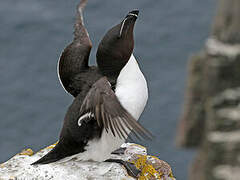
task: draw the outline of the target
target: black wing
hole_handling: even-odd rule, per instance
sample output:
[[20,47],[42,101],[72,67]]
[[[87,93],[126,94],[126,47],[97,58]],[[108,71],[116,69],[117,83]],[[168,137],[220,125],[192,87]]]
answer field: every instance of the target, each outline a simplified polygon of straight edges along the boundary
[[89,57],[92,46],[92,44],[87,31],[84,25],[83,20],[83,15],[82,17],[83,10],[87,2],[87,0],[81,0],[77,7],[76,22],[75,21],[74,34],[74,39],[72,43],[65,48],[59,60],[57,70],[58,68],[58,74],[60,82],[65,90],[71,94],[75,97],[78,95],[79,91],[73,84],[74,78],[76,75],[84,71],[88,70],[89,67],[88,64]]
[[[121,104],[113,91],[112,92],[111,86],[106,77],[103,77],[94,84],[88,93],[83,102],[80,112],[81,116],[79,119],[79,121],[83,120],[86,117],[93,117],[96,119],[99,126],[105,128],[107,132],[110,131],[114,134],[112,135],[125,139],[127,138],[130,131],[132,131],[135,136],[140,139],[141,137],[145,139],[151,139],[152,137],[151,133],[138,123],[124,108]],[[77,123],[81,126],[81,121]]]

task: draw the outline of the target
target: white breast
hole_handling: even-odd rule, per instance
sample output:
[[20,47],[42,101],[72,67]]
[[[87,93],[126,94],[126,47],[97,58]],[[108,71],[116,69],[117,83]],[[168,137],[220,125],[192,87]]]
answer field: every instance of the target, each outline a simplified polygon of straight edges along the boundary
[[119,76],[117,80],[116,89],[115,93],[123,107],[137,120],[138,120],[141,114],[142,113],[147,102],[148,96],[148,90],[146,81],[144,76],[140,69],[136,60],[134,56],[132,55],[129,60],[128,62],[121,71]]

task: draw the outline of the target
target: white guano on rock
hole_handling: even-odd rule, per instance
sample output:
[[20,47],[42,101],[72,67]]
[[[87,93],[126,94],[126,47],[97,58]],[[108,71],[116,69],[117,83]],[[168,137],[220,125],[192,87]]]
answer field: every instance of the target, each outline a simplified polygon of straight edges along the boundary
[[224,43],[220,41],[213,37],[211,38],[209,38],[206,42],[206,50],[208,54],[213,55],[218,55],[225,56],[231,59],[235,58],[236,56],[240,55],[240,44],[233,45]]

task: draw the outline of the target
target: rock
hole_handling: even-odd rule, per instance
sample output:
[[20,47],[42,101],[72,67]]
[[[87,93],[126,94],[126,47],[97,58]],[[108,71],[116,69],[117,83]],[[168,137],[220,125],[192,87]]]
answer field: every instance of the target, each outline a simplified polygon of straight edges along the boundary
[[[206,127],[208,132],[212,134],[212,132],[222,132],[220,133],[234,132],[240,130],[240,88],[238,87],[239,88],[228,89],[226,90],[214,97],[209,100],[207,106],[207,127]],[[233,139],[235,135],[232,135]]]
[[183,114],[181,118],[178,130],[177,143],[179,146],[186,147],[195,147],[199,145],[203,136],[203,132],[205,120],[204,121],[205,113],[203,104],[205,100],[205,96],[203,96],[205,90],[204,88],[205,78],[204,73],[205,75],[205,69],[206,59],[205,61],[206,54],[203,52],[198,55],[193,56],[191,60],[188,65],[188,81],[185,95],[184,110]]
[[238,0],[220,0],[217,13],[213,26],[212,34],[211,35],[215,37],[222,42],[230,44],[239,44],[240,42],[240,30],[239,32],[240,26],[239,20],[240,14],[240,10],[239,12],[240,6],[240,1]]
[[209,55],[214,56],[224,56],[229,58],[229,60],[233,59],[233,60],[238,56],[240,55],[240,45],[238,44],[235,45],[229,44],[224,43],[214,38],[209,38],[206,42],[206,50]]
[[184,147],[197,147],[201,144],[204,133],[206,111],[206,103],[208,99],[225,90],[230,88],[234,88],[240,86],[239,80],[240,76],[239,70],[240,66],[240,25],[239,21],[240,15],[240,1],[234,0],[228,1],[224,0],[219,1],[219,8],[210,38],[206,42],[205,49],[198,54],[193,56],[189,62],[188,67],[188,77],[187,88],[185,96],[184,110],[180,120],[179,131],[177,138],[177,145]]
[[[240,156],[239,152],[240,148],[240,97],[240,88],[235,88],[233,89],[228,89],[218,94],[214,97],[209,99],[206,106],[206,120],[204,138],[199,150],[198,154],[192,166],[191,165],[190,179],[199,180],[203,180],[207,179],[212,180],[221,180],[225,177],[229,177],[224,179],[228,180],[231,177],[237,177],[236,174],[237,173],[236,169],[240,167]],[[220,173],[227,173],[221,177],[220,177]],[[226,176],[231,173],[236,173],[231,176]],[[227,167],[228,168],[219,168],[222,167]]]
[[177,137],[177,141],[178,145],[185,147],[198,147],[201,143],[204,136],[204,132],[206,120],[207,101],[214,96],[223,91],[227,89],[234,88],[240,86],[240,81],[239,83],[240,75],[240,54],[234,58],[230,59],[226,56],[219,55],[215,56],[210,55],[205,52],[201,52],[200,54],[193,57],[190,62],[189,67],[189,73],[188,84],[185,96],[184,110],[179,127],[179,134]]
[[240,78],[240,25],[239,21],[240,15],[240,0],[220,0],[218,12],[214,24],[212,32],[206,43],[204,50],[192,57],[189,64],[188,83],[185,98],[184,109],[183,114],[180,120],[179,129],[177,137],[177,142],[179,146],[186,147],[198,147],[198,153],[190,169],[189,180],[206,180],[239,179],[238,169],[240,168]]
[[[35,154],[33,152],[31,149],[24,150],[20,153],[16,155],[6,162],[0,165],[0,180],[34,179],[43,180],[48,180],[52,179],[61,180],[82,180],[89,179],[93,180],[108,179],[117,179],[115,180],[123,179],[127,180],[134,179],[128,175],[126,169],[122,166],[116,163],[100,162],[83,162],[75,161],[74,159],[66,162],[60,162],[52,163],[44,165],[34,165],[36,166],[29,165],[44,155],[54,147],[54,145],[53,145],[41,150]],[[139,178],[140,180],[149,179],[174,180],[171,168],[167,163],[153,156],[147,155],[147,151],[145,147],[135,144],[130,143],[126,143],[121,146],[126,148],[123,155],[112,155],[111,159],[112,158],[120,159],[131,162],[141,171]]]
[[240,168],[238,167],[226,165],[219,165],[221,166],[217,166],[214,170],[214,176],[218,178],[218,179],[227,180],[239,180],[240,174]]

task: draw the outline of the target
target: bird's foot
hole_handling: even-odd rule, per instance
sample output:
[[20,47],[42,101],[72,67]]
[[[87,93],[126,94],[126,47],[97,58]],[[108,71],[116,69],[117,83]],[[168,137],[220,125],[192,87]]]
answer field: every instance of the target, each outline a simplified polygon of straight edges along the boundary
[[120,148],[112,152],[111,154],[120,155],[124,155],[125,151],[127,148],[125,146],[124,148]]
[[126,169],[129,175],[135,178],[137,178],[141,172],[140,170],[136,168],[136,166],[132,163],[125,161],[124,161],[120,159],[108,159],[104,161],[107,162],[113,162],[118,163],[124,166]]

